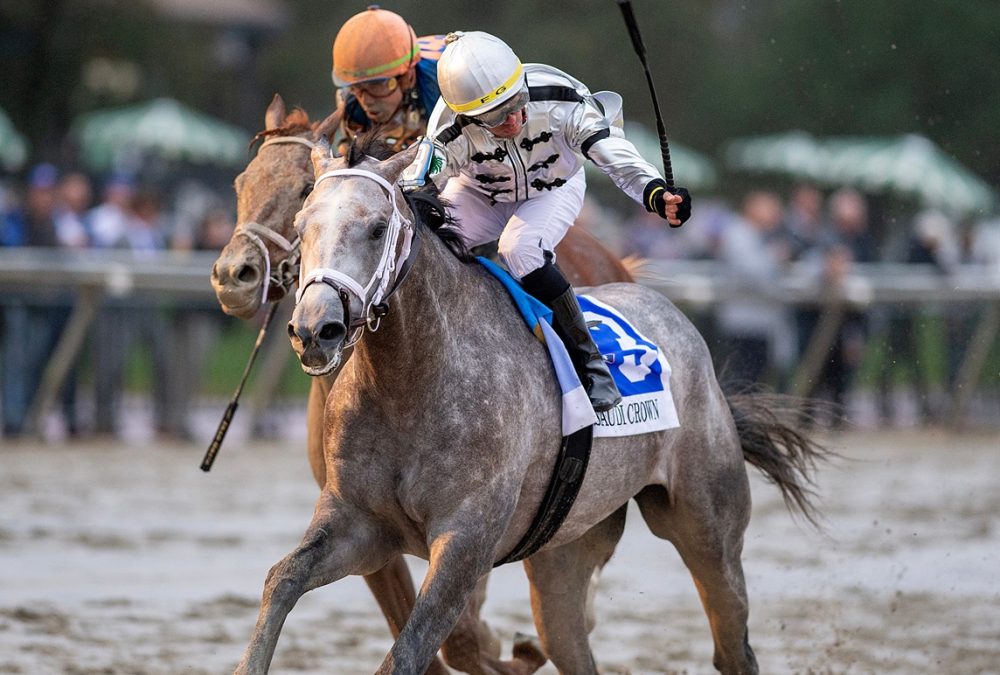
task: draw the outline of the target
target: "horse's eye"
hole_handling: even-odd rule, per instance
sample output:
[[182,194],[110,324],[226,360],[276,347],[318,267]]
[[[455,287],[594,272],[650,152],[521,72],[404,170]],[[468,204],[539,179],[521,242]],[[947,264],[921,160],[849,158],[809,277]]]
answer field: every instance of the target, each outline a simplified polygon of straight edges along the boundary
[[301,199],[306,199],[312,191],[314,187],[314,183],[310,182],[305,185],[302,190],[300,196]]
[[372,231],[371,236],[372,240],[377,240],[383,237],[387,229],[387,223],[381,222],[375,226]]

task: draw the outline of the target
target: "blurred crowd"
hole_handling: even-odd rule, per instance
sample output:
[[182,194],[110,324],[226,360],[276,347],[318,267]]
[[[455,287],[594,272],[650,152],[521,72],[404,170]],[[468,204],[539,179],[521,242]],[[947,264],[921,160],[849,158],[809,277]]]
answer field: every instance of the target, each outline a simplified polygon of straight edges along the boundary
[[[768,190],[750,190],[735,210],[721,200],[699,199],[690,222],[676,230],[666,228],[657,216],[636,210],[625,222],[589,199],[580,221],[620,254],[655,260],[717,260],[746,286],[768,287],[794,267],[805,270],[827,287],[836,287],[856,263],[879,262],[920,263],[943,275],[963,263],[986,263],[1000,269],[996,230],[953,220],[936,211],[922,211],[900,226],[875,228],[866,195],[847,187],[827,194],[810,185],[797,185],[784,195]],[[24,183],[0,190],[0,245],[131,250],[137,257],[154,250],[221,250],[233,232],[232,198],[195,185],[181,185],[168,200],[159,191],[122,174],[112,174],[96,185],[87,174],[42,164],[30,170]],[[197,395],[202,364],[226,317],[215,306],[192,308],[126,298],[104,300],[91,332],[86,364],[76,364],[59,397],[68,435],[120,433],[125,374],[130,358],[140,349],[152,363],[152,404],[155,432],[167,437],[190,438],[189,406]],[[897,415],[898,384],[905,382],[913,395],[920,421],[936,422],[946,413],[947,397],[980,308],[964,303],[952,306],[878,307],[866,313],[848,312],[808,394],[845,406],[864,358],[877,351],[880,365],[871,388],[875,392],[876,414],[890,424]],[[733,298],[717,303],[708,316],[692,316],[709,342],[725,386],[735,389],[761,384],[786,391],[820,321],[821,308]],[[0,318],[0,399],[4,437],[22,435],[43,369],[70,317],[72,295],[38,302],[36,297],[4,296]],[[920,337],[922,325],[942,326],[946,365],[945,382],[935,381],[921,352]],[[82,420],[76,394],[86,385],[93,388],[87,418]],[[170,366],[181,357],[184,368]]]
[[[139,258],[157,250],[220,250],[230,238],[235,223],[228,204],[205,187],[194,182],[180,185],[172,196],[175,206],[171,209],[164,193],[123,173],[108,175],[98,185],[83,171],[61,171],[52,164],[39,164],[29,171],[23,184],[0,185],[0,247],[30,246],[70,250],[95,249],[126,249]],[[168,437],[189,438],[188,406],[198,383],[191,376],[192,369],[171,367],[171,358],[182,353],[198,373],[201,367],[196,362],[211,342],[223,315],[217,309],[179,309],[166,302],[151,303],[128,298],[104,300],[91,330],[88,356],[93,388],[93,419],[82,420],[77,400],[81,364],[76,364],[58,396],[68,436],[84,433],[113,434],[120,432],[125,373],[130,359],[138,349],[151,356],[153,409],[157,433]],[[71,315],[73,295],[42,298],[28,291],[20,295],[5,293],[0,314],[0,403],[3,420],[3,436],[12,437],[25,433],[31,406],[40,385],[41,376]]]
[[[751,190],[735,210],[722,201],[704,200],[697,204],[691,221],[679,230],[666,230],[655,216],[641,212],[610,235],[619,253],[654,260],[688,259],[716,260],[745,287],[767,288],[794,267],[820,282],[820,288],[837,288],[856,263],[892,262],[930,265],[935,274],[946,275],[962,264],[984,264],[1000,274],[1000,252],[997,223],[960,221],[935,210],[922,210],[903,222],[875,228],[868,197],[853,188],[841,188],[827,195],[813,185],[798,184],[784,195],[772,190]],[[947,414],[947,399],[981,307],[968,303],[945,306],[928,303],[920,306],[878,306],[867,312],[847,311],[817,377],[804,394],[831,401],[845,411],[848,397],[864,358],[876,351],[879,362],[873,386],[878,417],[889,424],[897,417],[897,384],[905,381],[914,395],[918,421],[934,423]],[[757,299],[726,299],[698,324],[710,342],[724,386],[736,389],[763,384],[788,392],[794,370],[803,358],[822,314],[819,306],[790,306]],[[923,327],[942,327],[945,365],[944,382],[932,383],[936,376],[920,348]]]

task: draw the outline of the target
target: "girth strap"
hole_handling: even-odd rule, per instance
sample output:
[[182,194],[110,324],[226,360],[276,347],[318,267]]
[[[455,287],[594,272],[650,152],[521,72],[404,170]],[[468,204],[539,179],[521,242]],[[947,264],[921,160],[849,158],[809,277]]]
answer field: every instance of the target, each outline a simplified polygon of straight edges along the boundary
[[563,437],[558,457],[551,480],[539,509],[530,527],[517,545],[505,556],[493,565],[494,567],[528,558],[549,542],[564,522],[574,503],[585,476],[592,447],[593,435],[593,426],[587,426],[567,436]]

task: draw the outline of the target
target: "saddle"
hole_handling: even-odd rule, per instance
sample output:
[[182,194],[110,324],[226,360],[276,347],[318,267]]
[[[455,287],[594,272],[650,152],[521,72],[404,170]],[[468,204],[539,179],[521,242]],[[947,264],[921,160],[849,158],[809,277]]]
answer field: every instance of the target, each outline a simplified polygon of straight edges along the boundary
[[572,364],[567,350],[551,325],[551,310],[526,292],[508,272],[492,261],[479,257],[478,261],[504,285],[532,333],[547,346],[562,394],[562,439],[555,468],[544,498],[529,529],[518,544],[494,566],[522,560],[534,554],[556,534],[572,507],[586,472],[594,436],[622,436],[661,430],[679,426],[676,410],[669,389],[670,368],[662,354],[653,343],[646,339],[613,308],[586,295],[578,296],[585,318],[623,397],[619,405],[606,412],[595,412]]

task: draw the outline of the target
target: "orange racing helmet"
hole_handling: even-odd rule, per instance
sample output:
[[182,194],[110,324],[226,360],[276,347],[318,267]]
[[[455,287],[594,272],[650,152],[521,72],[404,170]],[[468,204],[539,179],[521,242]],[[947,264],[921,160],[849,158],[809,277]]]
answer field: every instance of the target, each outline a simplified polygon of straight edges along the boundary
[[389,78],[405,74],[421,58],[415,33],[402,17],[395,13],[374,5],[352,17],[342,26],[333,43],[333,64],[332,79],[337,87],[345,87],[369,81]]

